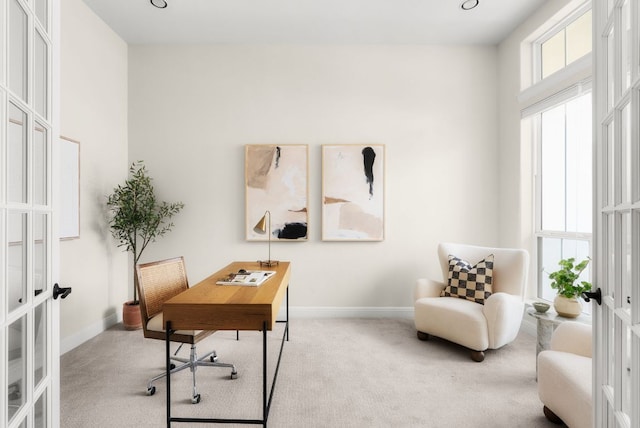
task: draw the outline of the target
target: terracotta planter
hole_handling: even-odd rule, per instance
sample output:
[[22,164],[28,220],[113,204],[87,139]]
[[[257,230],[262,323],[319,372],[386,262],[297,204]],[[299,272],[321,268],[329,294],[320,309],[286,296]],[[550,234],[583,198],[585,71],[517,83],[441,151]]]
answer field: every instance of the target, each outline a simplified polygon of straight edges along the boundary
[[142,328],[142,323],[141,318],[140,307],[139,303],[135,304],[131,301],[123,303],[123,325],[126,330],[137,330]]
[[576,318],[581,314],[582,310],[582,305],[580,301],[576,298],[568,298],[558,294],[554,300],[554,308],[556,312],[560,315],[564,317],[571,318]]

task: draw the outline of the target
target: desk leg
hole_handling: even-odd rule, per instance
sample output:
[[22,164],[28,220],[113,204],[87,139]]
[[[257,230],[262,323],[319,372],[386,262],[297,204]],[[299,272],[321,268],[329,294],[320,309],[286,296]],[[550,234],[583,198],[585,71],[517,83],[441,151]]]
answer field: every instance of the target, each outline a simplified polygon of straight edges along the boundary
[[268,411],[267,402],[267,325],[266,320],[263,324],[263,378],[263,428],[267,426]]
[[165,327],[165,331],[166,353],[165,357],[166,369],[167,374],[166,377],[166,413],[167,427],[169,428],[171,425],[171,416],[170,407],[171,400],[170,396],[171,384],[170,380],[171,378],[170,374],[171,370],[170,365],[171,365],[170,356],[170,348],[171,322],[167,320]]

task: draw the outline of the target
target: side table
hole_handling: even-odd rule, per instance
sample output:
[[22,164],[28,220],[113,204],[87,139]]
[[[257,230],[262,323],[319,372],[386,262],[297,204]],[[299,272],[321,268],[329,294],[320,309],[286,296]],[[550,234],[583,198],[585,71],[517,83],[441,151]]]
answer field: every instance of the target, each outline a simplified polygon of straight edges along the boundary
[[558,315],[551,307],[546,313],[537,312],[534,308],[530,308],[526,310],[528,314],[537,320],[537,334],[536,357],[536,376],[537,374],[537,357],[540,352],[549,348],[552,335],[556,327],[560,324],[567,321],[574,321],[591,325],[591,316],[585,315],[581,315],[575,318],[569,318]]

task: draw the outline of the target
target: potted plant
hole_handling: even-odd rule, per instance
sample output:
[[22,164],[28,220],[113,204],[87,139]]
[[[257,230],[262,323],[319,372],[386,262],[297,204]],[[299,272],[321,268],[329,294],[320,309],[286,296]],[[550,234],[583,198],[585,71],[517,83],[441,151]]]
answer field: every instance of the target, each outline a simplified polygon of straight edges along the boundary
[[578,299],[582,293],[591,289],[592,285],[586,281],[576,282],[590,261],[590,257],[575,265],[575,258],[569,258],[559,260],[560,269],[550,274],[548,278],[552,280],[550,286],[557,291],[557,295],[554,301],[554,308],[558,314],[565,317],[574,318],[580,315],[582,311],[582,304]]
[[107,199],[107,206],[110,212],[109,224],[113,237],[119,242],[118,246],[133,254],[134,264],[133,300],[125,302],[123,306],[123,323],[126,329],[132,330],[141,328],[139,302],[137,294],[138,289],[135,268],[148,244],[171,230],[174,225],[169,220],[183,208],[184,204],[180,202],[170,203],[157,201],[153,185],[143,161],[136,161],[129,167],[129,177],[123,185],[118,185]]

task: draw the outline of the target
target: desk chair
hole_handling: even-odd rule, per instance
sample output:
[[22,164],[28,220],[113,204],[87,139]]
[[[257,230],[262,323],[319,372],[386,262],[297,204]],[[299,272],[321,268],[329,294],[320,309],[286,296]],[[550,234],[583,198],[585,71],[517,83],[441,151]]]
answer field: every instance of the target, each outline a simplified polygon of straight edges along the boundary
[[[189,288],[183,256],[171,259],[136,265],[137,286],[139,293],[142,322],[144,337],[154,339],[165,340],[165,334],[162,310],[163,303],[176,295]],[[214,333],[216,331],[196,330],[178,330],[169,338],[173,342],[179,342],[180,346],[171,359],[183,364],[176,366],[172,363],[170,373],[172,374],[188,368],[192,371],[193,385],[192,404],[200,403],[200,394],[197,393],[195,372],[198,366],[223,367],[231,368],[231,379],[237,378],[237,372],[234,364],[220,363],[216,362],[217,358],[216,351],[211,351],[198,359],[196,351],[196,343]],[[150,379],[147,385],[147,395],[153,395],[156,389],[153,383],[166,375],[166,371]],[[190,359],[180,358],[175,355],[185,343],[191,344]]]

